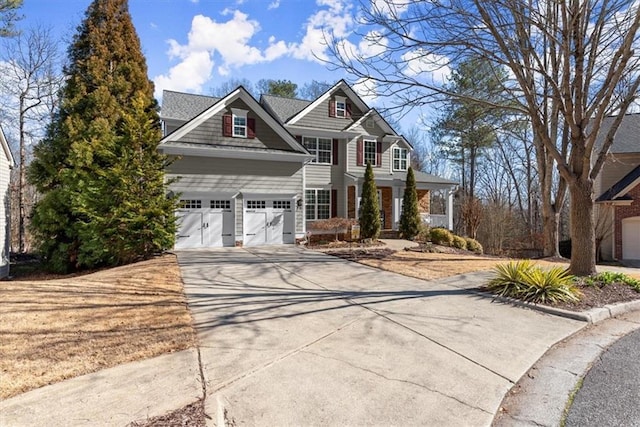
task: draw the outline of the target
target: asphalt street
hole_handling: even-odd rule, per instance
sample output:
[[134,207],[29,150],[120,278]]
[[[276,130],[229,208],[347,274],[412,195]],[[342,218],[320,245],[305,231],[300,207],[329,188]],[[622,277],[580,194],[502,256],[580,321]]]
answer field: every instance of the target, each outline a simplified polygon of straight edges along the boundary
[[581,388],[577,393],[568,414],[565,425],[569,427],[574,426],[640,426],[640,371],[640,363],[638,357],[640,353],[640,330],[636,330],[623,337],[605,351],[592,367],[585,377]]

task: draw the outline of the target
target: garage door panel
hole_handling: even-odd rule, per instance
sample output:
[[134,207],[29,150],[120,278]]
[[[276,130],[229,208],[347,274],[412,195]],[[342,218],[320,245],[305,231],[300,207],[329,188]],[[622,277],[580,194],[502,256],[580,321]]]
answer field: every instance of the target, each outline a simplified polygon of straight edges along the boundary
[[202,213],[198,212],[178,212],[178,227],[179,231],[177,237],[175,246],[177,249],[181,249],[194,247],[198,247],[202,245]]
[[622,219],[622,245],[623,259],[630,260],[640,260],[640,217],[635,217],[631,218]]
[[264,245],[266,242],[266,223],[267,213],[265,212],[245,211],[245,222],[244,245],[249,246]]

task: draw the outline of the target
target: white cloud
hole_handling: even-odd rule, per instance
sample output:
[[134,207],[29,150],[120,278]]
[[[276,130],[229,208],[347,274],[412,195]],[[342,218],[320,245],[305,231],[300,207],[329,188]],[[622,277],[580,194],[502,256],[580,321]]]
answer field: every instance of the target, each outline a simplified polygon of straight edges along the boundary
[[157,87],[164,87],[179,90],[192,90],[198,92],[209,78],[213,69],[214,62],[213,58],[219,55],[220,59],[217,70],[220,75],[228,75],[232,69],[247,65],[268,61],[272,61],[286,54],[288,50],[286,44],[282,41],[276,41],[275,37],[269,38],[269,44],[263,53],[260,49],[250,44],[252,37],[261,30],[259,23],[240,11],[224,10],[223,15],[232,17],[225,22],[217,22],[206,16],[200,15],[194,16],[188,36],[187,44],[181,44],[175,40],[168,40],[169,48],[167,53],[170,59],[181,61],[169,70],[168,74],[159,76],[154,79]]
[[429,77],[434,81],[440,83],[444,83],[451,74],[451,70],[449,66],[449,61],[447,57],[429,53],[419,50],[405,53],[402,58],[406,65],[404,71],[405,74],[410,77],[418,77],[422,78]]
[[387,0],[371,0],[371,10],[375,13],[379,13],[388,17],[397,17],[406,12],[412,0],[395,0],[391,1]]
[[280,5],[280,0],[274,0],[268,5],[267,9],[270,10],[277,9]]
[[367,78],[362,78],[355,82],[352,86],[354,90],[366,103],[370,105],[375,104],[378,97],[377,92],[377,86],[375,81],[371,79]]
[[305,25],[305,34],[300,43],[295,43],[290,46],[291,54],[294,58],[319,62],[328,60],[325,31],[329,33],[338,40],[348,36],[354,24],[354,19],[352,15],[352,5],[344,0],[317,0],[316,4],[323,8],[311,15],[308,19]]

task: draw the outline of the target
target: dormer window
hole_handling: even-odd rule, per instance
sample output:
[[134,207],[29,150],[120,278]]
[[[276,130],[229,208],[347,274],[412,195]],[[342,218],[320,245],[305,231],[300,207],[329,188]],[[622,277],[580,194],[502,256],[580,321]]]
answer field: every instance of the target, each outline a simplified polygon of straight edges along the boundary
[[248,126],[247,119],[247,115],[248,111],[232,108],[233,125],[233,129],[232,136],[236,137],[247,138],[247,130]]

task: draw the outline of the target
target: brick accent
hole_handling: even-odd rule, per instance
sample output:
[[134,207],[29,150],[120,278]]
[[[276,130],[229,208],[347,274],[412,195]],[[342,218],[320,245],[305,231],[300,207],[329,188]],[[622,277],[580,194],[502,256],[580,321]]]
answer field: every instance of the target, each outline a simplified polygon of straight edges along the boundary
[[393,192],[391,187],[378,187],[378,190],[381,190],[382,196],[382,208],[384,212],[384,224],[382,224],[382,229],[393,229],[392,222],[393,219],[392,216]]
[[416,190],[418,201],[418,207],[419,213],[423,213],[426,214],[430,213],[430,190]]
[[348,186],[347,193],[347,199],[348,197],[347,206],[347,215],[349,219],[355,219],[356,217],[356,195],[355,186]]
[[614,211],[615,220],[614,218],[615,238],[615,257],[618,259],[622,259],[623,254],[622,241],[622,220],[626,218],[640,216],[640,185],[638,185],[626,194],[634,200],[631,204],[626,206],[616,206]]

